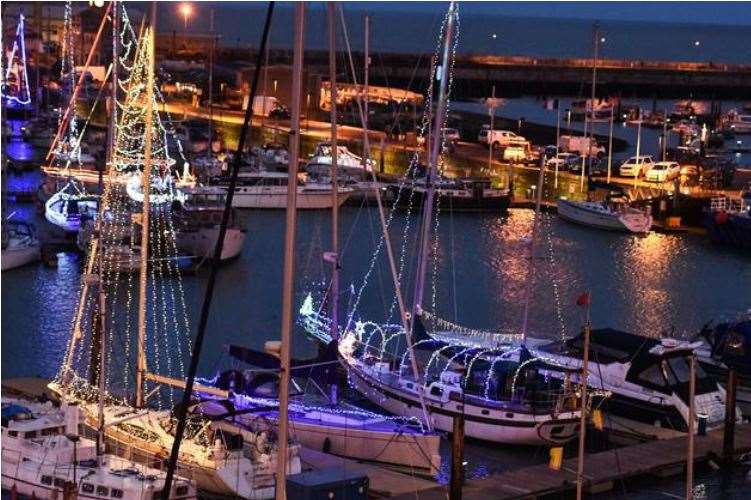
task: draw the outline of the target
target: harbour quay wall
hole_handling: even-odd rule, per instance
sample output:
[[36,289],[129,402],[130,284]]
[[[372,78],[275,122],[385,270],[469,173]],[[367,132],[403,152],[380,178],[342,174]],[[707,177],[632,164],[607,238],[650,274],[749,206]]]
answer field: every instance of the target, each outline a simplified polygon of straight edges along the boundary
[[[598,95],[652,98],[747,99],[751,81],[751,64],[731,64],[708,62],[695,62],[598,59],[597,64]],[[477,55],[457,55],[453,76],[455,99],[488,97],[494,84],[498,96],[511,97],[518,95],[546,95],[579,96],[588,94],[582,90],[591,80],[594,61],[590,58],[543,58],[523,56]],[[425,89],[430,75],[431,54],[371,54],[370,84],[415,89]],[[328,53],[324,51],[306,51],[305,64],[308,71],[326,80],[328,73]],[[220,48],[219,58],[229,60],[252,60],[253,49]],[[269,64],[291,64],[291,50],[281,49],[272,51]],[[353,58],[356,63],[364,61],[363,54],[355,51]],[[340,54],[340,60],[347,60],[345,54]]]

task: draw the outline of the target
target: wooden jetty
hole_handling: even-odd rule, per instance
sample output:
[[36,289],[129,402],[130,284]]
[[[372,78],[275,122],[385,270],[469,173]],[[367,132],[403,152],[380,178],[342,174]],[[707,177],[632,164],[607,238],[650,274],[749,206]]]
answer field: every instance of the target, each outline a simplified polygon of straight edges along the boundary
[[[649,442],[586,455],[584,468],[585,489],[592,493],[602,492],[611,489],[614,482],[642,476],[667,476],[682,473],[686,463],[687,445],[687,435],[677,438]],[[576,490],[576,457],[565,459],[560,470],[552,470],[545,464],[526,467],[494,475],[486,479],[467,481],[463,487],[462,494],[464,500],[502,500],[544,498],[551,495],[557,495]],[[719,429],[695,437],[694,457],[696,462],[703,462],[722,455],[723,431]],[[737,425],[735,432],[735,447],[737,455],[751,450],[751,424]],[[447,498],[447,485],[420,492],[420,500],[437,500]],[[405,500],[416,498],[413,493],[397,497]]]

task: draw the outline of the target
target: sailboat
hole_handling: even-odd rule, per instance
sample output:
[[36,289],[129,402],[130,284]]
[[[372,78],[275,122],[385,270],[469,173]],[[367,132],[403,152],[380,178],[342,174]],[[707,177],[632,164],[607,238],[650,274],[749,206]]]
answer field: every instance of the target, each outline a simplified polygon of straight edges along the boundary
[[[123,85],[126,90],[118,122],[98,220],[108,219],[91,240],[70,341],[61,367],[50,388],[64,399],[80,402],[86,431],[101,433],[101,438],[114,453],[146,464],[161,464],[175,440],[175,390],[184,389],[185,365],[190,347],[190,328],[181,275],[176,258],[175,231],[170,199],[150,183],[166,176],[172,165],[155,103],[156,84],[154,80],[154,5],[150,25],[139,40],[129,59],[122,57],[131,69]],[[192,414],[178,464],[178,474],[195,479],[198,488],[212,493],[260,499],[273,497],[279,444],[274,434],[262,429],[250,435],[229,432],[198,411]],[[140,229],[138,276],[128,275],[108,256],[107,248],[120,242],[121,238],[134,224]],[[129,178],[141,171],[142,201],[133,200],[121,178]],[[300,472],[300,462],[297,445],[286,447],[289,472]],[[106,370],[97,369],[99,358],[107,353]],[[107,291],[99,300],[94,293],[99,286]],[[103,371],[108,373],[102,384],[96,382]],[[114,342],[115,331],[124,342]],[[118,286],[124,283],[130,284],[125,291]]]
[[[538,360],[513,361],[520,336],[513,334],[497,336],[502,341],[494,347],[477,347],[457,340],[454,329],[467,330],[452,324],[448,332],[428,334],[423,323],[426,319],[438,323],[443,322],[421,306],[437,189],[441,129],[447,108],[448,78],[440,78],[437,111],[433,121],[434,136],[425,182],[422,230],[412,313],[405,312],[392,257],[389,253],[401,321],[398,325],[355,318],[355,310],[350,311],[337,343],[337,353],[348,374],[351,385],[374,403],[394,414],[419,418],[429,427],[451,432],[454,417],[461,414],[466,420],[466,436],[497,442],[537,445],[541,444],[558,445],[575,438],[579,413],[569,384],[548,381],[539,376]],[[309,335],[327,343],[335,340],[331,332],[339,329],[335,318],[329,318],[316,308],[312,296],[307,296],[299,313],[300,322]],[[441,75],[449,75],[453,62],[451,58],[457,11],[456,5],[452,3],[441,30],[446,39],[442,43]],[[403,354],[396,354],[399,345],[408,347]],[[433,70],[435,75],[438,62],[436,57]],[[384,241],[388,233],[384,224]],[[429,102],[425,109],[433,109]]]
[[[27,67],[25,40],[25,17],[21,12],[16,29],[14,39],[10,50],[4,50],[0,57],[0,95],[6,116],[11,117],[23,117],[31,110],[32,102]],[[7,54],[7,61],[4,59]]]
[[[332,342],[322,355],[306,360],[291,360],[291,374],[287,410],[290,434],[305,447],[355,459],[371,461],[436,472],[440,468],[439,436],[425,427],[418,418],[386,416],[338,399],[336,342]],[[215,411],[230,415],[223,423],[230,428],[244,428],[266,421],[273,427],[280,423],[281,384],[285,383],[281,376],[280,344],[268,341],[264,352],[235,345],[228,346],[229,357],[247,363],[248,369],[223,371],[210,380],[202,379],[202,384],[229,391],[229,400],[215,400]],[[326,259],[332,263],[331,297],[338,297],[338,193],[331,190],[332,232],[331,251],[326,253]],[[344,150],[338,146],[336,102],[332,99],[330,155],[326,174],[335,186],[339,180],[339,152]],[[336,93],[335,50],[334,45],[335,9],[329,5],[330,74],[332,93]],[[331,304],[332,325],[336,324],[338,306],[333,300]],[[299,106],[293,117],[293,130],[299,127]],[[309,384],[319,389],[311,391],[304,390]],[[299,152],[295,148],[291,155],[294,159]]]

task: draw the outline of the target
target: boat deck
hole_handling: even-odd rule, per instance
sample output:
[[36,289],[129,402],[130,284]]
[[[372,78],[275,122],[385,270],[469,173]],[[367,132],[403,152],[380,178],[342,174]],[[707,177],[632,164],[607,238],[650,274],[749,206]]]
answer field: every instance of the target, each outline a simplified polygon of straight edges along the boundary
[[[687,436],[650,442],[586,455],[584,470],[586,480],[585,491],[600,492],[609,490],[615,481],[624,480],[638,476],[680,474],[685,466],[687,447]],[[501,500],[541,498],[552,495],[559,499],[562,493],[575,490],[577,461],[576,456],[565,460],[560,470],[552,470],[545,464],[526,467],[491,476],[486,479],[467,481],[462,491],[464,500],[486,500],[490,498]],[[723,432],[720,428],[703,436],[696,436],[694,457],[698,463],[722,454]],[[751,424],[736,425],[735,436],[736,455],[751,450]],[[447,485],[420,492],[420,500],[444,500],[447,494]],[[405,500],[416,497],[413,492],[397,497]]]

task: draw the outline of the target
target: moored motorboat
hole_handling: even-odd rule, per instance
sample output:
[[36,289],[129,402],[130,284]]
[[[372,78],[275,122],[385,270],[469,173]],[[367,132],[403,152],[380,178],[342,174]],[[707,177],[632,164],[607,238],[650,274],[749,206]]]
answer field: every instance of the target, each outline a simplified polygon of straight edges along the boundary
[[[213,258],[226,199],[226,191],[218,187],[212,186],[183,189],[186,198],[185,202],[173,207],[176,229],[176,242],[178,250],[202,259],[209,259]],[[242,251],[247,232],[240,222],[237,212],[233,209],[230,213],[230,220],[226,229],[221,257],[222,261],[233,259],[239,256]]]
[[45,217],[47,221],[68,233],[75,233],[79,231],[82,223],[89,219],[95,219],[98,209],[98,196],[87,193],[81,184],[71,178],[67,184],[45,202]]
[[[242,208],[267,209],[285,209],[287,204],[287,190],[288,174],[279,172],[262,172],[241,172],[235,190],[233,201],[233,207]],[[332,189],[331,184],[319,183],[307,183],[299,182],[297,189],[297,209],[328,209],[332,207]],[[341,206],[353,192],[352,188],[339,187],[338,192],[338,201]],[[220,180],[215,184],[226,191],[228,187],[228,181]]]
[[704,370],[725,388],[728,381],[730,365],[735,369],[737,380],[736,402],[746,419],[751,415],[751,314],[736,321],[726,322],[711,326],[705,326],[695,340],[703,343],[697,350],[697,356]]
[[[63,402],[61,407],[55,407],[49,400],[45,403],[4,397],[2,404],[2,488],[28,497],[53,500],[70,493],[83,498],[113,498],[125,500],[152,500],[164,487],[164,475],[160,470],[145,466],[106,453],[98,454],[95,440],[78,435],[81,421],[77,405]],[[196,498],[196,488],[192,481],[178,477],[169,497],[184,500]]]
[[[485,211],[499,213],[505,213],[510,205],[512,196],[508,189],[493,187],[491,180],[487,178],[458,178],[456,179],[437,179],[434,188],[437,206],[443,211]],[[399,185],[393,184],[387,187],[390,199],[397,200],[400,208],[422,205],[427,191],[424,178],[419,178],[411,182],[409,181]]]
[[0,266],[2,270],[8,270],[23,266],[30,263],[35,262],[40,259],[40,243],[36,236],[34,226],[25,222],[10,220],[5,220],[2,225],[2,254],[0,260]]
[[751,187],[747,187],[741,195],[740,199],[732,199],[725,196],[711,198],[709,207],[705,211],[704,220],[710,239],[716,243],[735,247],[740,249],[751,250]]
[[[686,434],[688,428],[689,402],[689,358],[700,345],[672,339],[651,338],[607,328],[591,330],[589,345],[588,387],[608,393],[601,406],[605,414],[605,427],[609,429],[612,437],[626,440],[666,439]],[[723,426],[725,416],[725,391],[696,364],[696,386],[694,400],[696,414],[705,416],[708,430]],[[584,333],[566,341],[543,344],[531,350],[533,354],[551,363],[574,371],[573,379],[577,380],[582,364]],[[546,371],[550,376],[559,378],[561,371]],[[740,419],[741,413],[737,412],[736,418]]]

